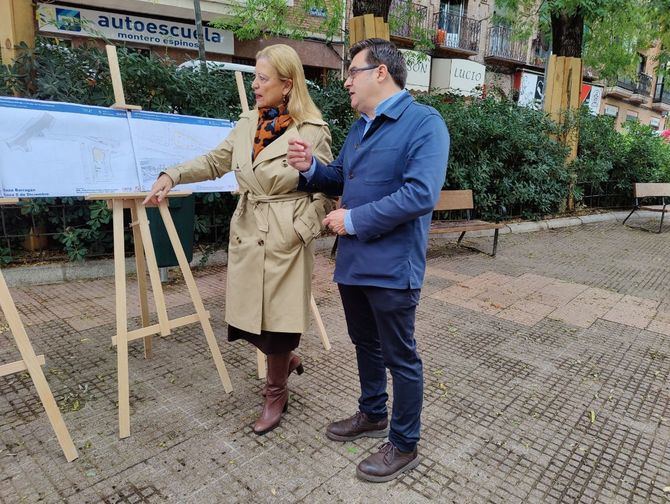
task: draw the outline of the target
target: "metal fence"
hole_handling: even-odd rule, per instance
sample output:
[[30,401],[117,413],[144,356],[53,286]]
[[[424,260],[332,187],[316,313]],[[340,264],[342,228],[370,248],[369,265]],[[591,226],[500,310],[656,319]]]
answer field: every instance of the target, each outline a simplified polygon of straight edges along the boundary
[[[33,200],[10,205],[0,205],[0,263],[34,263],[46,260],[68,259],[63,233],[70,233],[77,230],[89,229],[91,202],[73,198],[55,198],[47,200]],[[225,246],[228,240],[229,222],[235,202],[232,196],[224,195],[225,202],[218,206],[206,201],[207,195],[196,196],[196,233],[198,247]],[[87,241],[82,246],[86,248],[85,259],[111,257],[113,253],[112,224],[110,219],[109,223],[100,225],[99,238],[93,242]],[[126,241],[130,243],[132,234],[129,228],[130,216],[125,216]],[[38,212],[34,213],[36,201],[39,207]],[[127,246],[126,250],[130,253],[132,248]]]

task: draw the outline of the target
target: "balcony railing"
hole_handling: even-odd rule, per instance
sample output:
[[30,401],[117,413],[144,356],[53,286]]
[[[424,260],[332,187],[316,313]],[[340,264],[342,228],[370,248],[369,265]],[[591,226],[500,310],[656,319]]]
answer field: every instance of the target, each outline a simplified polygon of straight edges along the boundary
[[389,27],[391,36],[412,39],[416,38],[417,32],[423,30],[427,33],[430,28],[429,24],[430,20],[428,6],[406,0],[392,0],[389,12]]
[[653,102],[658,103],[662,103],[670,105],[670,86],[666,90],[664,84],[666,83],[662,80],[661,82],[657,82],[653,98]]
[[637,95],[647,96],[647,97],[651,96],[651,91],[652,77],[646,74],[639,73],[634,80],[628,77],[619,77],[616,82],[616,86]]
[[502,26],[491,26],[488,31],[488,41],[486,57],[515,62],[525,63],[527,54],[527,41],[523,40],[518,40],[513,37],[513,33],[510,28]]
[[464,50],[470,52],[477,53],[479,49],[481,26],[481,21],[455,14],[441,12],[434,15],[434,26],[436,27],[435,42],[438,47]]
[[651,91],[652,77],[646,74],[640,73],[637,77],[636,87],[634,92],[639,95],[642,95],[647,97],[651,96]]
[[625,77],[619,77],[616,82],[616,86],[631,92],[635,92],[636,88],[636,84],[631,78]]

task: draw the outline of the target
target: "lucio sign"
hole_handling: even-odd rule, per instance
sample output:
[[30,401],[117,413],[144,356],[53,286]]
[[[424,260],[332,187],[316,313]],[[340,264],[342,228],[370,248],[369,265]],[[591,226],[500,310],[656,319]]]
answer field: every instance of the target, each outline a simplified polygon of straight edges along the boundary
[[485,66],[474,61],[462,59],[440,59],[434,58],[433,61],[431,76],[431,90],[447,90],[453,93],[465,95],[470,95],[474,93],[483,86],[485,78]]
[[[37,15],[40,33],[79,36],[170,47],[192,50],[197,50],[198,46],[195,25],[117,13],[50,4],[38,4]],[[205,49],[209,52],[223,54],[234,54],[233,35],[230,31],[204,27]]]

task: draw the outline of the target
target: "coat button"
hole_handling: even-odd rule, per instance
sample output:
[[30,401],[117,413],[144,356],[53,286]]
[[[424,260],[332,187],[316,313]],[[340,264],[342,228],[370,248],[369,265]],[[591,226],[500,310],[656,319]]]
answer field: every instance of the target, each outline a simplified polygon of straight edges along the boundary
[[351,179],[355,178],[354,177],[354,174],[353,173],[349,173],[349,174],[348,178]]
[[258,240],[258,244],[259,246],[263,246],[264,245],[264,241],[261,239],[262,240]]

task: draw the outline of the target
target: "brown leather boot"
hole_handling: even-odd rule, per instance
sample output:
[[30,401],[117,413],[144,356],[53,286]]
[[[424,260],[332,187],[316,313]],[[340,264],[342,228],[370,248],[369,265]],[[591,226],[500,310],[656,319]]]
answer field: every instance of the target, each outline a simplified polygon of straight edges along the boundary
[[[290,357],[288,374],[289,377],[292,372],[296,372],[298,375],[302,375],[304,372],[304,368],[301,361],[301,358],[292,352]],[[265,398],[267,391],[267,382],[263,387],[261,394]]]
[[287,411],[288,401],[288,390],[287,386],[289,363],[291,356],[291,351],[279,354],[269,354],[267,360],[267,389],[264,406],[261,415],[255,423],[253,429],[256,434],[262,435],[272,430],[278,426],[283,412]]
[[381,446],[379,451],[363,460],[358,464],[356,473],[359,478],[366,481],[375,482],[386,482],[396,478],[403,473],[412,469],[419,465],[420,461],[416,447],[412,452],[402,452],[395,447],[391,442],[386,442]]
[[331,440],[343,442],[355,440],[362,437],[383,438],[388,435],[388,418],[375,422],[371,422],[366,414],[360,411],[350,417],[339,421],[333,422],[327,426],[326,435]]

